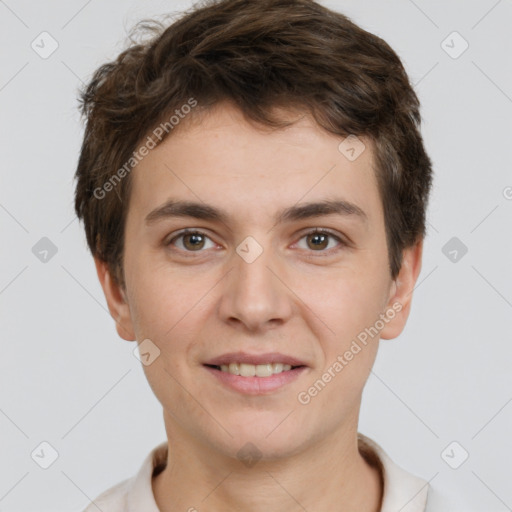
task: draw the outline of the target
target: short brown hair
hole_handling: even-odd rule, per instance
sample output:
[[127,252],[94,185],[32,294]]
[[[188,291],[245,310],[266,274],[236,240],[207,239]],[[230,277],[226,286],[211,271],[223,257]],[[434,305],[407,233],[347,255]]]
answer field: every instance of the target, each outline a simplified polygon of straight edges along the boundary
[[[76,174],[75,211],[84,224],[88,245],[93,255],[106,262],[118,284],[125,286],[123,267],[124,226],[130,198],[130,169],[135,164],[134,151],[149,132],[193,99],[199,106],[186,117],[193,117],[222,101],[232,101],[248,119],[278,130],[293,123],[276,117],[276,107],[293,108],[310,113],[320,126],[334,134],[364,136],[373,142],[377,179],[384,212],[390,272],[394,280],[402,264],[402,251],[425,236],[425,217],[432,177],[431,162],[425,150],[420,132],[419,102],[398,56],[384,40],[362,29],[342,14],[330,10],[311,0],[207,0],[189,10],[167,27],[158,21],[142,20],[133,31],[152,36],[144,42],[134,42],[113,61],[98,67],[88,85],[80,92],[81,112],[87,122]],[[161,141],[174,130],[168,128]]]

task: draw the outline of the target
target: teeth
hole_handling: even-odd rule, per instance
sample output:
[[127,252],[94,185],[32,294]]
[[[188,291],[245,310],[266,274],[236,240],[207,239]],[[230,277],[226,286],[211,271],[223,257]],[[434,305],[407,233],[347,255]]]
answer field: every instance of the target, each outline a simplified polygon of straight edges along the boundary
[[273,373],[273,369],[272,364],[266,364],[262,365],[257,365],[256,368],[256,376],[261,377],[268,377],[272,375]]
[[240,374],[240,376],[247,377],[252,377],[256,375],[256,366],[254,365],[241,363],[239,366]]
[[291,365],[280,363],[266,363],[268,364],[255,365],[243,363],[231,363],[228,365],[221,365],[220,367],[221,371],[245,377],[269,377],[272,375],[291,370]]

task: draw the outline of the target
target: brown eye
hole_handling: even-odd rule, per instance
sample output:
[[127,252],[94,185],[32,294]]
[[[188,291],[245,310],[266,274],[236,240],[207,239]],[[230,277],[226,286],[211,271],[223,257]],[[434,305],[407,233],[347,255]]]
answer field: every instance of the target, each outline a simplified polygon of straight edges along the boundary
[[323,233],[313,233],[307,235],[308,242],[310,243],[309,247],[315,250],[320,249],[325,249],[328,245],[330,235],[327,235]]
[[179,249],[186,252],[202,252],[203,249],[207,248],[206,244],[208,240],[213,245],[211,241],[208,236],[201,232],[197,231],[184,231],[179,234],[170,240],[167,245],[171,246],[174,245]]
[[204,245],[204,236],[201,234],[195,233],[191,233],[193,234],[188,234],[184,235],[183,239],[184,241],[184,246],[188,249],[192,250],[201,249]]
[[306,234],[301,238],[301,242],[304,238],[306,241],[306,245],[305,249],[315,252],[329,254],[347,245],[343,239],[329,231],[317,229]]

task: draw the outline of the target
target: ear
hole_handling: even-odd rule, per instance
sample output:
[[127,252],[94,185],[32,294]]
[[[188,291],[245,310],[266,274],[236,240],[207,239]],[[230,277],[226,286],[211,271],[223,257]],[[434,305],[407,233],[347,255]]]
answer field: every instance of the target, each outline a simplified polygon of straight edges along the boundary
[[94,258],[97,274],[100,282],[108,305],[109,311],[116,324],[116,329],[119,336],[126,341],[136,341],[134,333],[130,311],[126,296],[125,290],[118,285],[113,279],[107,264],[97,258]]
[[[415,245],[404,250],[402,264],[401,268],[397,277],[393,282],[390,291],[389,301],[386,307],[388,321],[385,326],[381,331],[380,337],[383,339],[393,339],[400,335],[406,324],[410,311],[413,291],[418,277],[421,270],[422,262],[423,240],[419,240]],[[394,316],[391,315],[394,311]]]

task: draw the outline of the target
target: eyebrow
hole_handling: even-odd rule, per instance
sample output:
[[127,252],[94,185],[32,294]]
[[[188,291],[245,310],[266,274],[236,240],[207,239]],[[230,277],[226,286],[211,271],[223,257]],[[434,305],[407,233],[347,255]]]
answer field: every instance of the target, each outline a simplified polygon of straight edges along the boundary
[[[317,202],[311,202],[286,208],[277,214],[275,218],[275,223],[280,223],[308,219],[328,215],[337,215],[357,218],[363,222],[367,222],[368,218],[365,212],[357,205],[348,201],[339,199],[340,200],[325,200]],[[174,200],[170,199],[160,206],[151,211],[145,218],[145,223],[149,226],[163,219],[177,217],[190,217],[203,220],[216,221],[227,224],[229,219],[229,215],[225,211],[207,204],[187,201]]]

